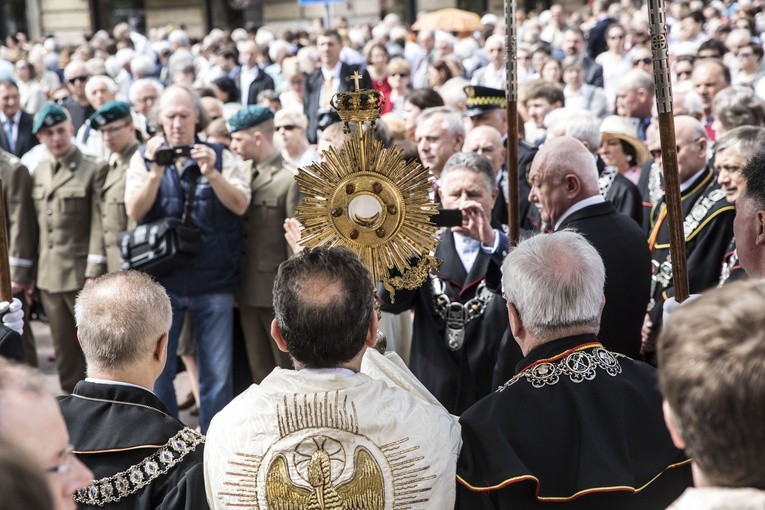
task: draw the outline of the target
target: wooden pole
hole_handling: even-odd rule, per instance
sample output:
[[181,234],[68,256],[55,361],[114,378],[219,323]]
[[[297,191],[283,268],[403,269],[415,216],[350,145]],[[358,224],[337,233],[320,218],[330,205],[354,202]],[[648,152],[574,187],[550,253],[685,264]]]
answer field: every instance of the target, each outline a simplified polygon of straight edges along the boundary
[[671,76],[669,68],[665,0],[648,0],[649,26],[652,46],[654,79],[656,86],[656,101],[659,118],[659,126],[662,154],[662,172],[664,179],[665,205],[667,209],[667,218],[670,234],[670,250],[676,302],[681,302],[688,298],[689,290],[685,236],[683,227],[684,219],[681,203],[680,186],[677,163],[677,154],[672,101]]
[[517,51],[516,0],[505,0],[506,42],[506,60],[507,82],[506,90],[507,106],[507,152],[508,206],[508,216],[509,240],[511,245],[517,244],[519,237],[519,195],[518,142],[517,75]]
[[13,300],[10,272],[8,241],[6,208],[2,180],[0,180],[0,219],[3,219],[0,222],[0,301],[6,301],[9,303]]

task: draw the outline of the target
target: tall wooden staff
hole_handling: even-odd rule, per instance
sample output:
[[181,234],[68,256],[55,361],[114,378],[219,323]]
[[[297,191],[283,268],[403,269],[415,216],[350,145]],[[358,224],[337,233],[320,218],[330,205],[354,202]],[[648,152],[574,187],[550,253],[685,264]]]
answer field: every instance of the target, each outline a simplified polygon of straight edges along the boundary
[[517,244],[519,237],[519,203],[518,146],[517,79],[517,45],[516,12],[516,0],[505,0],[504,4],[506,25],[506,36],[505,40],[507,83],[506,89],[507,107],[507,161],[508,197],[508,216],[509,238],[511,245]]
[[0,180],[0,301],[6,301],[10,303],[13,297],[12,293],[8,247],[8,240],[6,216],[6,206],[4,202],[4,196],[2,180]]
[[662,153],[662,171],[664,179],[665,203],[670,234],[670,250],[676,301],[681,302],[688,298],[689,290],[685,238],[683,226],[684,220],[681,207],[680,186],[677,164],[677,154],[672,101],[671,78],[668,57],[668,49],[665,4],[665,0],[648,0],[648,10],[653,57],[653,66]]

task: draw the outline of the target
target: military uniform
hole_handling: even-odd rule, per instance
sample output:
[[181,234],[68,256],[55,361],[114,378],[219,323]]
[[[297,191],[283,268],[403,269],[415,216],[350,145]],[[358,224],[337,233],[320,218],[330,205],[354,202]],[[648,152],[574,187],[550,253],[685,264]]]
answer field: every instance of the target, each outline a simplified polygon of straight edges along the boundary
[[[32,184],[32,177],[26,167],[21,164],[20,159],[10,153],[0,149],[0,176],[2,180],[6,211],[6,218],[8,238],[8,250],[11,278],[13,282],[26,285],[31,284],[34,279],[34,264],[37,230],[33,204],[31,196]],[[37,357],[34,340],[29,321],[25,321],[23,338],[24,352],[28,363],[37,367]],[[25,316],[29,316],[27,304],[25,304]],[[24,303],[26,303],[23,296],[16,296]]]
[[120,232],[135,227],[135,223],[127,217],[125,198],[126,171],[131,158],[140,145],[137,141],[128,146],[120,153],[114,153],[110,155],[110,164],[101,195],[101,217],[103,229],[104,247],[107,259],[107,272],[117,271],[121,269],[121,260],[119,248],[117,244],[117,237]]
[[104,506],[113,509],[164,509],[168,510],[191,509],[206,510],[202,460],[205,438],[170,415],[167,409],[155,395],[148,390],[131,385],[87,380],[79,382],[70,396],[60,398],[59,404],[70,434],[70,440],[78,457],[94,473],[95,481],[87,487],[78,490],[74,496],[81,509],[92,509]]
[[108,166],[82,153],[75,147],[67,154],[57,160],[47,159],[34,170],[32,190],[39,232],[37,263],[37,286],[40,291],[43,305],[48,315],[56,353],[57,366],[62,388],[68,392],[72,391],[76,383],[85,377],[85,361],[76,337],[76,327],[74,319],[74,303],[77,293],[84,285],[85,279],[99,276],[106,271],[106,258],[103,251],[103,232],[101,218],[100,196]]
[[248,359],[254,382],[259,383],[276,366],[288,366],[289,360],[285,354],[278,350],[270,335],[270,326],[274,315],[272,305],[272,289],[278,266],[291,255],[284,237],[283,223],[286,218],[294,216],[299,197],[297,186],[294,179],[294,169],[277,151],[264,161],[254,165],[252,161],[247,162],[246,177],[252,188],[252,199],[244,218],[242,270],[242,284],[237,296]]
[[[684,219],[689,287],[691,293],[699,293],[719,283],[720,266],[733,235],[734,206],[725,200],[725,196],[716,181],[714,172],[708,166],[681,194],[681,203]],[[651,248],[654,270],[652,297],[649,313],[656,334],[662,322],[663,301],[674,295],[670,254],[669,229],[663,197],[652,210],[650,227],[649,248]]]

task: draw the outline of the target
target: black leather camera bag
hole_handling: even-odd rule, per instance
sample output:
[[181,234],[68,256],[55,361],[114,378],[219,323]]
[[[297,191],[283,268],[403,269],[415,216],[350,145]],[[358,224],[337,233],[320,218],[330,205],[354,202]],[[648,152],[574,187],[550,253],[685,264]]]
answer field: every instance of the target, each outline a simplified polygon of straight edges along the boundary
[[202,249],[202,240],[201,231],[191,223],[191,214],[198,177],[190,186],[184,205],[183,218],[167,217],[120,233],[117,240],[122,260],[122,269],[132,269],[139,270],[156,277],[163,276],[189,264]]

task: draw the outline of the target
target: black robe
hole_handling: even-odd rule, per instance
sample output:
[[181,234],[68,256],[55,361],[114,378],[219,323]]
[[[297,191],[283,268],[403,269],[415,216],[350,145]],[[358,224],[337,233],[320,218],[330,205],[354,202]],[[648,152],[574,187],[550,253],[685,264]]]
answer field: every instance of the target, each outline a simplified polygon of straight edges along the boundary
[[[450,413],[459,414],[481,398],[495,389],[492,379],[501,341],[508,324],[506,305],[500,295],[495,294],[488,303],[483,315],[474,319],[465,325],[465,343],[461,349],[453,351],[446,346],[445,335],[446,323],[436,310],[431,282],[427,280],[418,290],[396,290],[394,303],[382,287],[378,287],[378,296],[383,312],[399,313],[415,309],[409,368]],[[474,297],[480,282],[486,279],[489,288],[499,288],[499,269],[488,254],[479,251],[470,273],[466,273],[455,247],[454,238],[451,232],[445,231],[436,250],[436,256],[444,262],[436,276],[445,283],[445,291],[450,300],[464,303]],[[517,359],[522,358],[516,344],[514,351]]]
[[[101,384],[82,380],[76,386],[72,395],[59,398],[59,404],[70,434],[70,440],[78,457],[94,474],[96,480],[111,476],[124,471],[156,453],[185,427],[182,423],[170,415],[163,403],[150,391],[136,387],[117,384]],[[112,509],[208,509],[203,478],[203,444],[197,444],[178,463],[136,492],[114,503],[108,503],[106,507]],[[80,504],[80,509],[95,509],[99,506]]]
[[[617,172],[604,198],[612,203],[616,210],[632,218],[639,225],[643,225],[643,202],[640,189],[631,181],[621,174]],[[599,174],[601,176],[607,167],[601,158],[597,157],[596,162]]]
[[[733,236],[733,220],[735,216],[734,206],[725,200],[711,168],[707,167],[703,173],[680,195],[684,219],[702,198],[711,196],[717,199],[700,220],[699,224],[690,234],[686,233],[687,268],[690,293],[699,293],[718,285],[722,261]],[[652,258],[655,264],[663,264],[669,254],[669,227],[666,218],[661,221],[661,210],[664,206],[664,197],[653,208],[651,216],[651,231],[655,236],[655,244],[652,250]],[[663,301],[676,294],[671,280],[666,288],[657,284],[652,297],[655,303],[649,314],[653,325],[653,334],[658,333],[662,322]]]
[[692,484],[690,463],[681,451],[675,448],[664,424],[661,395],[658,390],[655,369],[647,364],[607,352],[593,335],[584,334],[548,342],[532,350],[518,365],[518,375],[503,388],[468,409],[461,417],[463,444],[457,468],[457,509],[473,510],[492,509],[618,509],[663,510]]
[[607,201],[588,206],[573,213],[565,218],[557,230],[574,229],[585,237],[596,249],[603,259],[606,272],[606,279],[604,291],[606,302],[603,310],[598,338],[607,349],[635,358],[639,357],[641,342],[641,330],[647,305],[650,297],[651,263],[650,253],[641,227],[627,216],[615,210],[612,204]]

